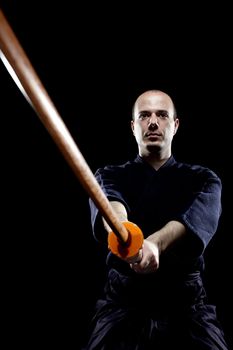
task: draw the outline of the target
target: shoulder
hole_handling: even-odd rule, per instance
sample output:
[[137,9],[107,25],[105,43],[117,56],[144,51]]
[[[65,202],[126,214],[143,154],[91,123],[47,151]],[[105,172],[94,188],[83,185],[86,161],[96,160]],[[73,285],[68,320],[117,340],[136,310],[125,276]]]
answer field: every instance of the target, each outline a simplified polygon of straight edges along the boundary
[[193,174],[191,173],[198,174],[205,174],[208,176],[218,177],[217,173],[213,170],[206,166],[205,166],[198,164],[194,164],[183,162],[176,161],[174,165],[176,168],[187,172]]
[[130,171],[137,165],[135,161],[133,161],[131,160],[124,163],[116,164],[109,164],[104,166],[97,169],[95,173],[96,175],[107,174],[120,174],[125,173],[128,171]]
[[195,178],[200,178],[204,180],[215,180],[221,183],[221,180],[218,174],[213,170],[206,166],[205,166],[198,164],[194,164],[183,162],[175,162],[174,167],[177,171],[181,171],[182,172],[186,175]]

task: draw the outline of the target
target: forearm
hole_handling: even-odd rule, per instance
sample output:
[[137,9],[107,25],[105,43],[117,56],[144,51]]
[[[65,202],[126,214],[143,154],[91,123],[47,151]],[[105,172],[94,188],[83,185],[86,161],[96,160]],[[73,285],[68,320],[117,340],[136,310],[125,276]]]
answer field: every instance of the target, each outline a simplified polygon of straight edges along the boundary
[[175,243],[177,241],[182,238],[186,234],[186,230],[185,226],[181,223],[177,221],[170,221],[161,229],[152,234],[146,238],[149,241],[157,245],[159,250],[160,254]]
[[[153,243],[157,246],[159,251],[159,255],[164,251],[170,247],[177,241],[183,237],[186,233],[186,229],[184,225],[180,222],[174,220],[167,223],[164,227],[147,237],[146,240]],[[128,221],[128,217],[127,212],[125,206],[121,202],[115,201],[110,201],[110,203],[120,221]],[[103,223],[105,228],[108,233],[112,231],[112,230],[104,218],[103,219]]]
[[[119,220],[119,221],[123,222],[124,221],[128,221],[128,219],[127,212],[125,207],[121,202],[115,201],[110,201],[110,204],[115,212]],[[104,218],[103,219],[103,223],[105,228],[108,233],[112,231],[112,230]]]
[[[160,252],[164,251],[165,250],[179,239],[186,234],[186,229],[184,225],[180,222],[174,220],[169,222],[163,227],[163,228],[159,230],[147,237],[147,240],[158,245]],[[110,201],[110,203],[120,221],[122,222],[124,221],[128,221],[128,217],[127,212],[125,207],[121,202],[115,201]],[[107,231],[107,232],[111,232],[112,230],[104,218],[103,219],[104,226]]]

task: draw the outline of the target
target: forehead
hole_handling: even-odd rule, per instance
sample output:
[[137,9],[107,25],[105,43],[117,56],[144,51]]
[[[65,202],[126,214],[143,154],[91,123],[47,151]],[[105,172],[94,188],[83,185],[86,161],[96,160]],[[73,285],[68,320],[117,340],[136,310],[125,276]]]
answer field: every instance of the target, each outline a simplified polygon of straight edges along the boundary
[[172,113],[173,111],[173,104],[170,97],[167,95],[163,93],[155,93],[149,92],[151,93],[145,93],[140,96],[137,100],[135,104],[135,113],[137,113],[144,110],[146,111],[155,110],[167,110],[167,111]]

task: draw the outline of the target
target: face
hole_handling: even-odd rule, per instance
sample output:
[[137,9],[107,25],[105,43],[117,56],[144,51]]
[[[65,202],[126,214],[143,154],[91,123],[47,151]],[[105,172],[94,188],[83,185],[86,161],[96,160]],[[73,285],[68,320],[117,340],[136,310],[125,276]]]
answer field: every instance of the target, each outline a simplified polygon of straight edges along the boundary
[[142,156],[152,152],[163,152],[163,156],[170,156],[172,140],[179,126],[179,121],[176,117],[174,121],[174,107],[171,98],[165,93],[158,91],[147,91],[137,98],[134,108],[134,120],[130,123],[139,148],[139,154]]

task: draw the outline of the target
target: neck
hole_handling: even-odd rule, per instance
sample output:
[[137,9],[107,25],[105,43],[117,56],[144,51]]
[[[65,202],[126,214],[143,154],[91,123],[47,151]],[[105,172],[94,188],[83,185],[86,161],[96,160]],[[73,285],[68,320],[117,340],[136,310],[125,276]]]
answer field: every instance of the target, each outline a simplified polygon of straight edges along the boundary
[[142,153],[144,152],[139,152],[139,155],[148,163],[155,169],[158,170],[171,156],[171,152],[166,152],[164,155],[162,152],[158,152],[152,153],[154,152],[150,152]]

